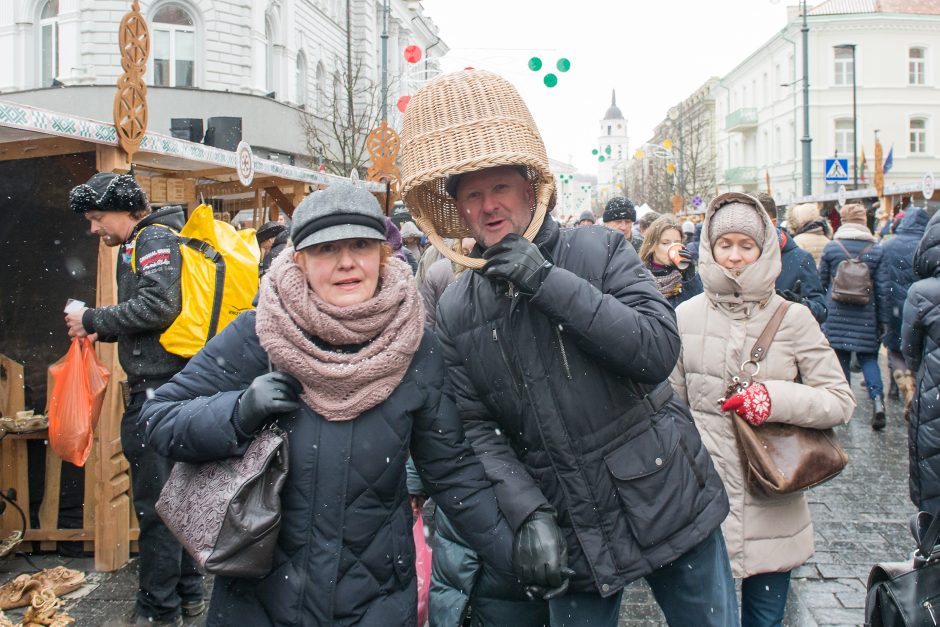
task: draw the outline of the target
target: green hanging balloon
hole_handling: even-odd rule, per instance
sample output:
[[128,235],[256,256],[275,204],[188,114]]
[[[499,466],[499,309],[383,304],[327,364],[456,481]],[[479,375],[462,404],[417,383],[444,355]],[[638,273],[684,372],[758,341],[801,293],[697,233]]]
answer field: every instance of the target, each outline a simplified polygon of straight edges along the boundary
[[593,149],[592,151],[592,155],[597,155],[599,151],[597,149]]
[[571,66],[569,59],[565,58],[560,58],[557,62],[556,66],[558,70],[563,73],[569,71]]
[[537,71],[541,69],[543,64],[541,59],[538,57],[531,57],[528,62],[529,69],[533,71]]
[[603,162],[605,161],[605,157],[606,156],[602,155],[598,157],[599,162]]
[[605,153],[608,155],[610,155],[612,151],[612,150],[611,146],[608,145],[605,149]]
[[543,82],[547,87],[551,88],[557,85],[558,79],[556,75],[552,73],[549,73],[544,76]]

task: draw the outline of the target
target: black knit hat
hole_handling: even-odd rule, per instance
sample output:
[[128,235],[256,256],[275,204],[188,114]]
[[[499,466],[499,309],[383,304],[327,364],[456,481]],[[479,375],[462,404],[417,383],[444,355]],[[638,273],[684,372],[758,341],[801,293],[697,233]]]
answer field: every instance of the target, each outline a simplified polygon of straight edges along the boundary
[[632,222],[636,222],[636,211],[632,202],[625,197],[614,197],[607,202],[603,216],[604,223],[615,220],[627,220]]
[[278,222],[272,221],[268,221],[256,230],[256,239],[259,245],[264,242],[275,237],[282,232],[286,231],[286,227]]
[[77,213],[83,214],[89,211],[120,211],[133,213],[148,208],[149,204],[146,195],[140,187],[132,174],[97,173],[84,184],[74,187],[69,193],[69,204],[71,209]]

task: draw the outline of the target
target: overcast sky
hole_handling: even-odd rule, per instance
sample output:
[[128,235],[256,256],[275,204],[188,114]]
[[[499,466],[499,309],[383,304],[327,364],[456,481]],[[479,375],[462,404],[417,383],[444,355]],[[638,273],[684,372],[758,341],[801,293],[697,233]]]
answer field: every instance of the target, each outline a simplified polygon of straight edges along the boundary
[[[617,103],[627,120],[631,147],[648,140],[668,109],[702,85],[711,76],[723,76],[786,25],[787,4],[797,4],[792,0],[583,0],[567,2],[556,0],[421,0],[427,14],[433,19],[451,50],[442,61],[444,71],[459,70],[467,66],[495,71],[515,83],[533,114],[552,158],[573,163],[583,172],[596,173],[596,159],[590,151],[597,146],[598,123],[610,103],[611,88],[617,90]],[[559,78],[557,86],[549,90],[542,82],[545,72],[554,71]],[[563,74],[553,70],[559,57],[570,59],[572,69]],[[533,55],[545,62],[540,72],[530,71],[526,64]]]

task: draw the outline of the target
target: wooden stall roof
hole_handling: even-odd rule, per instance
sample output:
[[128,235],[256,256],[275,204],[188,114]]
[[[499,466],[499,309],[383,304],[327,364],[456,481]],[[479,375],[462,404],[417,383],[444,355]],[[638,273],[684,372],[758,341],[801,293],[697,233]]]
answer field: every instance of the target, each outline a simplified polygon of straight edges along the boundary
[[[0,99],[0,160],[5,160],[69,154],[94,150],[95,145],[118,146],[118,136],[113,124],[33,107]],[[237,161],[235,152],[147,131],[133,160],[143,168],[203,178],[215,178],[234,173]],[[351,179],[253,156],[255,178],[282,179],[314,185],[328,185],[339,182],[351,183]],[[385,184],[361,180],[354,183],[372,192],[385,192]]]

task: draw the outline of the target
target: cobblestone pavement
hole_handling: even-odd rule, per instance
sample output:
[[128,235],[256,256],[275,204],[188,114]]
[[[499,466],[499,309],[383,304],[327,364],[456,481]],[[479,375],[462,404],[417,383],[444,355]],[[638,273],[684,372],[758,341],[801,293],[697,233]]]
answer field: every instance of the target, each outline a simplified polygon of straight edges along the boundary
[[[914,548],[906,528],[907,520],[914,510],[907,493],[907,435],[899,403],[889,399],[888,429],[878,434],[870,429],[871,405],[861,387],[861,374],[854,374],[853,389],[859,399],[859,405],[851,424],[838,430],[851,462],[840,477],[812,491],[810,497],[816,535],[816,554],[812,560],[794,572],[785,624],[790,627],[859,625],[863,623],[864,589],[870,567],[880,561],[895,561],[906,558]],[[136,589],[136,560],[114,573],[92,573],[93,562],[90,558],[68,559],[52,555],[33,556],[32,561],[40,568],[61,564],[88,572],[88,585],[65,598],[64,609],[75,617],[79,626],[117,626],[132,611]],[[640,580],[625,590],[620,624],[625,627],[663,625],[664,620],[646,585]],[[0,580],[7,580],[20,573],[33,571],[34,567],[21,558],[0,562]],[[186,625],[192,627],[204,625],[204,617],[187,621]],[[16,621],[22,616],[22,610],[11,610],[6,613]]]

